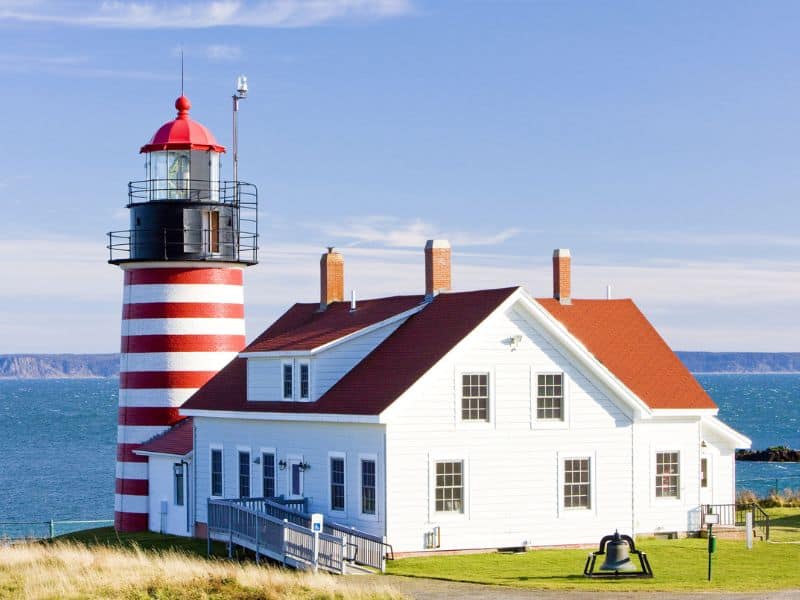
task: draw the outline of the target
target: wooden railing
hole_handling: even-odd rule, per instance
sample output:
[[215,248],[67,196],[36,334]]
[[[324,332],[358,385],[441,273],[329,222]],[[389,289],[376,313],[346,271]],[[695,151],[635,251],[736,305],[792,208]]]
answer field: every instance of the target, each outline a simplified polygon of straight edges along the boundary
[[208,500],[208,538],[227,541],[230,551],[234,543],[254,551],[257,558],[263,555],[287,563],[301,564],[312,567],[317,566],[336,573],[344,573],[345,555],[343,538],[323,533],[318,534],[315,557],[315,534],[309,529],[256,510],[246,503],[232,500]]
[[[392,547],[385,542],[383,538],[349,527],[335,523],[326,521],[323,526],[323,533],[328,536],[334,537],[344,544],[344,559],[353,563],[385,571],[385,562],[387,558],[392,559],[393,555]],[[256,513],[265,515],[282,522],[287,522],[310,531],[311,523],[310,515],[294,508],[295,506],[304,510],[307,505],[305,500],[287,500],[272,498],[241,498],[221,501],[217,500],[209,500],[209,511],[211,510],[211,502],[218,503],[228,503],[244,507]],[[211,517],[209,512],[209,526]]]
[[703,521],[701,525],[706,526],[705,515],[710,514],[719,515],[719,525],[741,527],[746,525],[746,513],[752,513],[753,527],[763,529],[764,533],[764,539],[768,541],[770,532],[770,517],[757,503],[747,503],[745,504],[711,504],[701,505],[700,509]]

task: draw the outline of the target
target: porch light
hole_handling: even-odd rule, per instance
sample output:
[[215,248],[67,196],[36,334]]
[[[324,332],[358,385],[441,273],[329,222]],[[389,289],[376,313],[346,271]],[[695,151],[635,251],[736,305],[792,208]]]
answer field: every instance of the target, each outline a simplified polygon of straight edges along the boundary
[[298,468],[302,471],[309,470],[311,467],[312,466],[308,463],[306,462],[302,462],[298,464]]
[[183,473],[183,463],[174,463],[173,467],[174,471],[175,476],[181,476]]
[[285,470],[287,467],[287,462],[284,460],[280,460],[278,463],[279,469],[281,470]]
[[[620,535],[616,530],[615,534],[605,536],[600,540],[599,550],[588,555],[584,568],[584,576],[594,578],[653,578],[653,572],[645,552],[636,549],[634,541],[630,536]],[[605,556],[604,562],[598,569],[599,573],[594,571],[597,556]],[[638,555],[641,570],[637,570],[636,565],[631,561],[630,554]]]

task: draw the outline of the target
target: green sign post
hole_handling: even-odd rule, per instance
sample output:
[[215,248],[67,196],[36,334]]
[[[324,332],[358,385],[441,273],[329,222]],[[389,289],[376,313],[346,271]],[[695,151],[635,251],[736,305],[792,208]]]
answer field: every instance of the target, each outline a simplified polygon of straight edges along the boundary
[[712,555],[716,550],[716,539],[713,535],[713,524],[717,524],[719,521],[719,516],[714,514],[709,513],[703,516],[708,528],[708,581],[711,581],[712,575]]

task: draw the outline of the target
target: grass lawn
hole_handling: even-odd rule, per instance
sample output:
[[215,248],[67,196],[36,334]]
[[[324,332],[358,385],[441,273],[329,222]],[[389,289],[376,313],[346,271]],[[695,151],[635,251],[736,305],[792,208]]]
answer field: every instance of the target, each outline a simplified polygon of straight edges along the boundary
[[[113,527],[102,527],[65,534],[57,537],[55,541],[63,541],[76,542],[88,546],[99,546],[128,548],[136,546],[144,550],[172,550],[200,556],[206,556],[207,550],[206,540],[202,539],[182,537],[149,532],[117,533]],[[223,556],[227,554],[224,543],[213,542],[212,551],[214,555]]]
[[800,589],[800,543],[785,542],[800,542],[800,509],[768,509],[772,520],[771,543],[755,541],[753,550],[747,551],[744,541],[718,539],[717,550],[712,559],[712,582],[707,582],[707,539],[685,539],[671,540],[648,538],[637,539],[637,548],[646,552],[655,575],[653,579],[608,581],[586,579],[582,573],[587,554],[592,549],[545,549],[516,554],[495,553],[409,558],[390,561],[387,570],[389,574],[529,588],[595,591],[680,591],[716,590],[749,591],[787,589]]

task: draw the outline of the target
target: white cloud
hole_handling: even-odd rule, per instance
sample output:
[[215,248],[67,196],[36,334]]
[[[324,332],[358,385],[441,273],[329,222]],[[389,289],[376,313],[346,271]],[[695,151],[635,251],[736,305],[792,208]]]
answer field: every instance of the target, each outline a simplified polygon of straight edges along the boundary
[[110,1],[101,2],[82,0],[65,7],[64,3],[52,1],[38,2],[32,5],[24,3],[0,3],[0,20],[49,23],[89,27],[150,29],[161,28],[209,28],[223,26],[258,27],[308,27],[345,19],[378,19],[398,17],[410,14],[414,10],[410,0],[264,0],[247,2],[243,0],[220,0],[196,2]]
[[[606,284],[611,284],[614,297],[632,297],[674,348],[716,350],[797,351],[800,327],[794,315],[800,294],[800,263],[761,260],[737,263],[721,262],[652,263],[634,265],[573,263],[573,291],[575,297],[604,297]],[[114,351],[118,344],[122,278],[119,270],[107,264],[108,253],[101,240],[58,238],[0,240],[0,326],[2,351]],[[246,270],[245,285],[249,338],[259,333],[283,310],[296,301],[317,301],[319,292],[318,264],[324,247],[294,242],[274,242],[274,230],[264,232],[259,265]],[[346,290],[355,289],[359,298],[422,293],[425,285],[422,244],[405,247],[366,242],[359,246],[344,248]],[[461,245],[453,244],[453,282],[456,290],[524,285],[535,297],[549,297],[552,283],[549,256],[513,256],[500,253],[460,252]]]
[[448,239],[454,246],[465,247],[496,245],[502,243],[521,232],[516,228],[510,228],[494,233],[448,231],[419,219],[407,220],[386,216],[368,216],[348,219],[343,223],[311,224],[307,226],[321,230],[325,235],[341,240],[339,244],[350,245],[376,244],[391,247],[422,248],[428,239]]
[[233,61],[238,59],[242,56],[241,47],[222,44],[213,44],[205,47],[205,55],[209,60],[217,62]]

